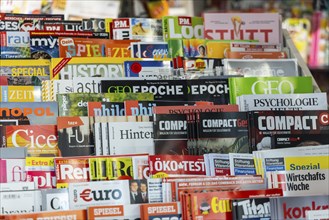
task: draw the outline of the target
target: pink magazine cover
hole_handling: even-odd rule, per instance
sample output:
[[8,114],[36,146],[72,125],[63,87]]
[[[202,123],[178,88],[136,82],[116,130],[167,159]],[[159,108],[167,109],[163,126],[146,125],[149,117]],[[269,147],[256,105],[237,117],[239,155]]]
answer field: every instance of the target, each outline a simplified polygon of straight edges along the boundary
[[275,13],[260,13],[256,15],[249,13],[204,13],[204,34],[206,39],[223,40],[254,40],[265,43],[272,43],[279,44],[281,41],[281,19],[279,14]]

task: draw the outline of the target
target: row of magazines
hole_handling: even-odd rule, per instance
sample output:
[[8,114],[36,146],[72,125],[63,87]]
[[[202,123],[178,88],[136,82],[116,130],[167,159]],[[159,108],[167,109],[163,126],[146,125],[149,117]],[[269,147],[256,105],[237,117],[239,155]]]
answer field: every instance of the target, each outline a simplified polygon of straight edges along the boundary
[[30,15],[0,14],[1,59],[0,76],[0,188],[0,219],[168,219],[210,219],[308,219],[327,218],[329,174],[328,153],[329,118],[327,94],[315,91],[312,77],[303,76],[297,61],[283,43],[280,15],[273,13],[255,14],[233,13],[205,13],[203,17],[166,17],[162,19],[91,19],[75,22],[64,21],[62,15]]
[[[24,148],[2,148],[0,193],[1,203],[1,219],[48,219],[52,216],[65,215],[77,217],[64,217],[71,219],[212,219],[321,219],[328,218],[329,185],[328,154],[328,145],[322,145],[271,150],[255,151],[262,158],[247,159],[245,154],[229,154],[229,161],[224,159],[226,155],[216,154],[207,154],[203,156],[177,155],[126,155],[90,157],[24,157]],[[262,175],[223,175],[224,172],[228,173],[227,163],[236,169],[250,171],[252,163],[255,170],[262,169]],[[210,170],[216,173],[209,175]]]

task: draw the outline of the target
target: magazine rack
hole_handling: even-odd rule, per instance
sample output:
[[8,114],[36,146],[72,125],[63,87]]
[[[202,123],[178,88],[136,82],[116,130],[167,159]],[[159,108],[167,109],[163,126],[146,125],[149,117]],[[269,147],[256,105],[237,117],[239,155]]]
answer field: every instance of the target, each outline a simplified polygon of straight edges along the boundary
[[283,29],[283,41],[284,47],[286,47],[290,49],[290,54],[291,58],[296,58],[297,60],[301,75],[302,76],[310,76],[312,77],[313,85],[314,92],[321,92],[321,91],[318,85],[309,69],[307,65],[299,53],[292,40],[290,36],[288,31],[285,29]]

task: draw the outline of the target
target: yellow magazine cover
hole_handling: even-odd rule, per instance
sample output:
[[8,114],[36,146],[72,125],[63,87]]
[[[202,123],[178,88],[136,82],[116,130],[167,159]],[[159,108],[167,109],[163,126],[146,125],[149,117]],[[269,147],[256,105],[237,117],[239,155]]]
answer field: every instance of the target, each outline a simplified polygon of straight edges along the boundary
[[126,179],[133,179],[133,173],[132,158],[130,157],[115,157],[111,158],[108,158],[107,162],[108,164],[107,169],[108,178],[109,180]]
[[0,66],[0,85],[22,85],[41,86],[41,82],[45,80],[50,80],[50,60],[20,59],[11,60],[9,59],[4,59],[0,61],[1,65]]
[[0,101],[3,102],[38,102],[42,101],[41,86],[0,86]]
[[25,169],[28,170],[33,170],[32,166],[33,167],[40,167],[44,170],[53,170],[54,168],[54,158],[52,157],[26,157],[26,163],[25,161],[26,166]]
[[90,181],[97,181],[108,180],[107,173],[107,158],[97,157],[92,157],[94,158],[89,158],[89,173]]
[[304,170],[323,169],[329,169],[329,162],[328,155],[323,155],[325,156],[312,156],[292,157],[286,157],[285,160],[285,170]]
[[121,58],[99,57],[73,57],[71,58],[53,58],[51,61],[51,79],[71,79],[74,77],[107,77],[111,78],[120,77],[124,77],[124,72],[123,65],[124,61],[127,61],[127,58]]
[[105,32],[111,33],[111,27],[113,19],[114,18],[105,18]]

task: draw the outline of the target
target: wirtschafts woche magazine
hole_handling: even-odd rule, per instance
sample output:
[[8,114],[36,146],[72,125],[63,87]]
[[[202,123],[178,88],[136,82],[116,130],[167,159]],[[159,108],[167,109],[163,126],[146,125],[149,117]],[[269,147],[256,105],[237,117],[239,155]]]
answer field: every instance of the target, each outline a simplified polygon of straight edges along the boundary
[[35,15],[2,13],[0,17],[0,145],[0,220],[20,219],[39,220],[43,219],[110,220],[124,219],[135,220],[242,220],[329,219],[329,115],[327,94],[315,91],[312,77],[304,75],[297,60],[284,42],[280,15],[274,13],[206,13],[201,17],[166,16],[161,19],[139,18],[93,18],[76,21],[65,20],[63,15]]

